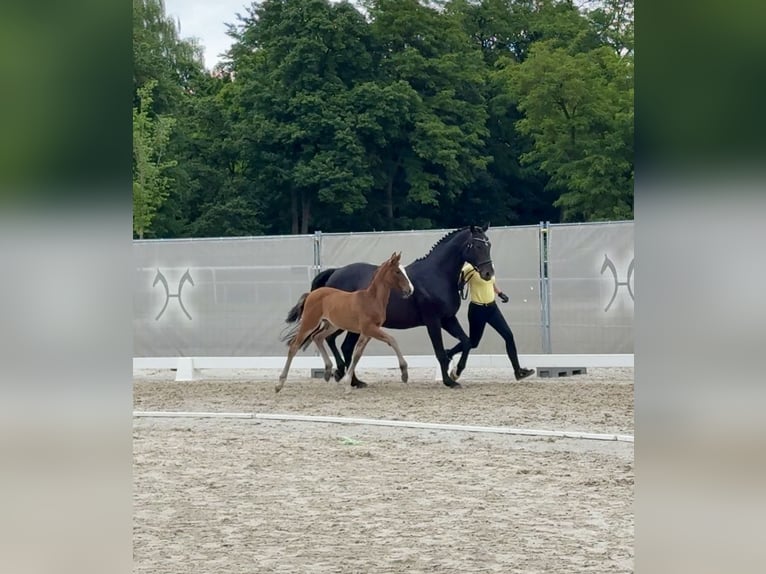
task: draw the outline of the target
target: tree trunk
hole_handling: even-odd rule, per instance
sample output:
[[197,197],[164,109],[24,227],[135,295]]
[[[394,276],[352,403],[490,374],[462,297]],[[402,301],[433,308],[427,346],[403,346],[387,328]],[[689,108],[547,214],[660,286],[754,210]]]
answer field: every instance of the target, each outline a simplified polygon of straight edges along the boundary
[[389,178],[386,186],[385,213],[387,220],[388,218],[389,223],[393,222],[393,183],[395,171],[394,171]]
[[302,200],[301,234],[307,234],[309,226],[310,218],[310,199],[304,191],[301,198]]
[[292,234],[299,234],[299,223],[298,200],[298,193],[294,188],[291,192],[291,214],[292,218],[291,231]]

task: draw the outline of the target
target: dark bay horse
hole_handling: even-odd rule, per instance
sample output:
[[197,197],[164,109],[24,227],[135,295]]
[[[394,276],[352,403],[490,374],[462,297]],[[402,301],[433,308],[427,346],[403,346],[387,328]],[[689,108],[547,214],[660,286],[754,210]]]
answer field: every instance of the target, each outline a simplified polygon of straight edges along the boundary
[[284,385],[293,358],[301,346],[304,350],[313,339],[325,362],[325,380],[329,380],[332,375],[332,364],[323,343],[326,338],[341,329],[360,334],[353,351],[353,359],[341,384],[348,384],[353,380],[355,368],[368,342],[373,338],[384,342],[393,348],[399,360],[402,382],[408,382],[407,364],[395,339],[380,328],[386,320],[386,313],[391,291],[395,288],[405,299],[412,295],[414,288],[400,262],[401,254],[395,253],[376,269],[368,286],[364,289],[348,292],[329,287],[322,287],[302,295],[299,301],[300,311],[300,323],[281,338],[289,344],[287,360],[275,389],[278,393]]
[[[406,271],[415,287],[415,296],[405,299],[395,293],[390,298],[384,327],[395,329],[408,329],[420,326],[425,326],[440,365],[443,383],[450,388],[461,386],[448,375],[449,360],[445,352],[441,329],[445,330],[462,343],[462,352],[456,370],[458,376],[463,372],[471,346],[469,339],[456,317],[461,301],[458,290],[458,279],[464,262],[472,264],[486,280],[491,278],[494,272],[490,251],[491,246],[484,227],[474,225],[451,231],[440,239],[427,254],[406,266]],[[353,263],[340,268],[324,270],[315,277],[311,286],[312,291],[325,286],[350,291],[361,289],[369,284],[376,267],[368,263]],[[351,355],[359,335],[350,329],[342,345],[343,357],[339,354],[335,341],[340,331],[326,338],[336,360],[337,366],[336,378],[342,377],[351,359]],[[300,315],[300,301],[287,315],[287,322],[294,322]],[[352,385],[361,387],[367,385],[353,376]]]

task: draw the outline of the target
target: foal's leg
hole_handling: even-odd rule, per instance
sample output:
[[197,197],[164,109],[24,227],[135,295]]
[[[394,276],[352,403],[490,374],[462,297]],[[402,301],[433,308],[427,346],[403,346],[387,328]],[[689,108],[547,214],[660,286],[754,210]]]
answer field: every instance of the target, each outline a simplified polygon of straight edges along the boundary
[[397,356],[401,373],[401,378],[402,382],[408,382],[408,366],[400,350],[397,342],[395,338],[377,326],[367,329],[367,335],[371,337],[386,343],[393,348]]
[[279,380],[275,387],[275,392],[279,392],[283,387],[292,361],[295,355],[298,351],[300,347],[300,343],[306,335],[308,333],[302,333],[303,329],[298,334],[289,347],[286,363],[280,375]]
[[290,343],[286,363],[280,375],[279,380],[275,387],[275,392],[279,392],[283,387],[287,377],[292,360],[300,348],[302,343],[310,333],[319,327],[319,321],[315,322],[304,316],[301,320],[298,332]]
[[345,385],[347,390],[350,390],[349,383],[352,383],[354,376],[355,369],[359,361],[366,346],[370,340],[370,337],[362,335],[358,339],[357,343],[354,349],[352,359],[346,374],[340,381],[341,385]]

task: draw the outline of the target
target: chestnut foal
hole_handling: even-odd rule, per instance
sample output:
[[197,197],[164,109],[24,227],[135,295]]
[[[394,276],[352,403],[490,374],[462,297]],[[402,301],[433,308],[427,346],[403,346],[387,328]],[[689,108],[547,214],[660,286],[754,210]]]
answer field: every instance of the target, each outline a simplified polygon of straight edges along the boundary
[[324,378],[327,382],[332,375],[332,364],[324,344],[325,338],[339,330],[346,330],[361,335],[354,348],[352,362],[340,384],[350,386],[356,366],[368,342],[373,338],[384,342],[393,348],[398,358],[403,383],[408,380],[407,365],[395,339],[380,328],[386,319],[386,311],[391,290],[396,288],[405,298],[412,295],[414,288],[400,262],[401,253],[394,253],[388,260],[379,266],[367,288],[351,292],[328,287],[323,287],[304,294],[299,302],[303,307],[298,325],[281,338],[289,345],[287,360],[275,389],[278,393],[284,385],[293,358],[300,348],[305,350],[313,339],[322,356],[325,364]]

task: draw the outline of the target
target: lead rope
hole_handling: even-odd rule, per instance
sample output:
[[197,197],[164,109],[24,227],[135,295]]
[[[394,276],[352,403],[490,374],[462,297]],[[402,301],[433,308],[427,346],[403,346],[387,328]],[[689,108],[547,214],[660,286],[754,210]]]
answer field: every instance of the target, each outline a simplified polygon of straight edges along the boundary
[[468,290],[464,287],[466,287],[466,283],[463,279],[461,273],[461,276],[458,282],[458,286],[459,294],[462,300],[466,300],[468,296]]
[[[468,298],[469,292],[466,288],[467,282],[464,275],[462,271],[459,275],[458,282],[458,288],[459,294],[462,300],[466,300]],[[474,271],[476,272],[478,271],[474,265]]]

